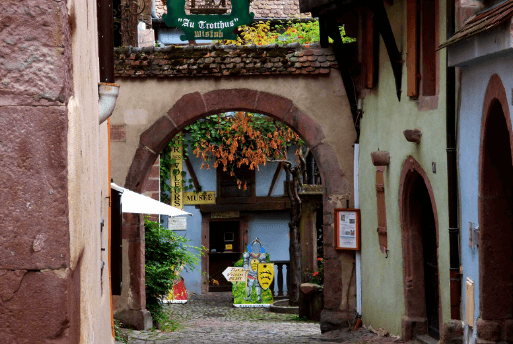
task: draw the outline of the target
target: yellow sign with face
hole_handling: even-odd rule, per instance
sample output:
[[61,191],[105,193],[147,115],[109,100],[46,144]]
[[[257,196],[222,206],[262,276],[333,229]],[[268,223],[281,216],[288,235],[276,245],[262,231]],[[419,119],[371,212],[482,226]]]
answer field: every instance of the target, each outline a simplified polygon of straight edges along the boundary
[[274,263],[261,263],[259,264],[258,265],[258,272],[257,270],[258,281],[263,290],[267,290],[270,286],[273,280],[274,276]]
[[259,260],[257,259],[252,259],[251,262],[250,266],[251,266],[252,271],[257,271],[258,266],[259,262]]

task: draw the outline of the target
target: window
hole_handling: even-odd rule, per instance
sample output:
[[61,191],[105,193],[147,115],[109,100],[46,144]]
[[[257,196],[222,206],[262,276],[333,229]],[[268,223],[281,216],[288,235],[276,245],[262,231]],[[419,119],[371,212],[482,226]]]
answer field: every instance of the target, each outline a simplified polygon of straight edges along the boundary
[[414,98],[421,96],[434,96],[437,92],[437,55],[436,51],[437,43],[437,26],[438,0],[407,0],[407,71],[408,75],[407,80],[407,96]]
[[[244,165],[234,170],[235,176],[231,176],[229,171],[224,172],[221,166],[217,169],[218,190],[217,195],[218,201],[222,203],[228,203],[232,202],[243,203],[254,201],[255,191],[255,170],[250,170],[247,165]],[[237,182],[237,177],[242,183],[240,189]],[[244,183],[246,183],[246,190],[244,190]]]

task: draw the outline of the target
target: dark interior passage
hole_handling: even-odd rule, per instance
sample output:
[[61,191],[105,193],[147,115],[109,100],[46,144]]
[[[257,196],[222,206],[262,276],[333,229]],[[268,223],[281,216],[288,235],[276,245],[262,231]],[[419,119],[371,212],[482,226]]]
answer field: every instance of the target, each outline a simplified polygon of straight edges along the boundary
[[481,236],[479,244],[480,258],[480,269],[481,317],[486,320],[498,320],[512,318],[513,268],[513,239],[512,164],[510,140],[508,128],[501,104],[497,101],[492,103],[485,127],[485,132],[482,144],[481,169],[479,195],[479,225],[481,229]]
[[228,266],[234,266],[235,262],[241,257],[243,249],[240,246],[240,221],[214,221],[210,223],[209,235],[210,239],[209,246],[209,277],[219,282],[219,285],[214,285],[210,282],[209,291],[231,291],[232,287],[232,283],[227,281],[226,280],[222,273]]

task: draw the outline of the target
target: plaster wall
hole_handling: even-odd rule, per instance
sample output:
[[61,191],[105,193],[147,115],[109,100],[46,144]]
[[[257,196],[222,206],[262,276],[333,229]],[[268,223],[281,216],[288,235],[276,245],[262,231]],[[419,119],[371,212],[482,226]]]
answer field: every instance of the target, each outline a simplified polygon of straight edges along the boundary
[[[447,186],[445,106],[445,50],[440,51],[438,62],[439,68],[438,99],[430,99],[439,106],[432,110],[420,111],[422,100],[416,101],[406,95],[407,75],[406,64],[403,64],[401,101],[397,100],[395,82],[383,40],[380,36],[379,67],[379,80],[377,86],[368,93],[363,102],[363,118],[361,122],[359,187],[360,195],[362,235],[361,263],[362,267],[362,314],[364,324],[376,328],[383,328],[395,335],[401,335],[401,319],[405,314],[405,300],[403,280],[403,251],[402,247],[399,196],[401,171],[408,156],[413,156],[419,163],[427,175],[432,186],[438,214],[439,235],[438,240],[440,297],[442,312],[441,316],[445,322],[450,319],[449,266],[449,247],[447,203]],[[388,258],[381,253],[376,230],[377,226],[376,167],[372,164],[370,153],[378,150],[390,152],[390,163],[385,169],[384,173],[388,246]],[[406,1],[394,1],[392,6],[386,5],[387,12],[398,47],[402,54],[402,58],[406,61]],[[404,138],[403,130],[416,128],[422,130],[422,140],[420,144],[410,143]],[[445,24],[444,15],[445,1],[439,1],[439,21],[440,37],[445,37]],[[432,163],[436,163],[436,173],[432,173]]]
[[[469,248],[469,221],[475,226],[479,225],[478,219],[479,159],[481,144],[481,125],[484,112],[483,105],[485,95],[490,78],[494,74],[498,74],[502,80],[508,100],[509,105],[512,101],[511,94],[508,90],[513,89],[513,80],[511,76],[513,72],[513,56],[510,52],[507,56],[501,54],[488,57],[486,63],[470,63],[461,68],[461,102],[460,106],[458,136],[460,194],[461,215],[460,219],[461,227],[461,252],[463,271],[462,282],[469,278],[474,282],[474,321],[473,328],[475,329],[480,310],[479,257],[479,248]],[[470,343],[475,343],[476,333],[466,323],[465,327],[466,341]],[[464,301],[466,300],[465,288],[463,286],[462,295],[462,311],[464,315],[467,306]]]
[[[70,247],[70,267],[72,271],[72,283],[81,287],[73,292],[80,298],[80,340],[89,343],[105,343],[112,342],[111,314],[108,257],[108,199],[109,193],[107,123],[98,126],[98,86],[99,78],[96,4],[77,0],[67,2],[72,31],[73,94],[68,101],[68,188]],[[101,232],[101,218],[106,222]],[[101,267],[102,261],[105,265],[102,271]],[[106,248],[102,253],[101,248]]]

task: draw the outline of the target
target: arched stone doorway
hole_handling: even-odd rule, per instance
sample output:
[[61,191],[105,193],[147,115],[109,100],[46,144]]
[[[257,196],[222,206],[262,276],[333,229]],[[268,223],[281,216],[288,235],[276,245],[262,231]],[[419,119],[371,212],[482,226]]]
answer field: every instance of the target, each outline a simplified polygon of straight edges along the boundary
[[402,335],[404,340],[410,340],[419,335],[428,334],[435,339],[439,339],[439,329],[442,322],[440,308],[440,293],[438,263],[438,219],[433,190],[426,174],[418,162],[410,155],[404,164],[401,176],[400,204],[403,254],[403,277],[405,300],[405,315],[402,320]]
[[[329,327],[344,324],[354,317],[355,295],[354,257],[352,252],[335,252],[334,245],[333,214],[335,208],[346,208],[352,200],[352,193],[349,183],[341,169],[334,149],[330,143],[324,141],[325,137],[322,127],[299,109],[290,99],[274,94],[248,89],[222,89],[203,93],[197,92],[186,94],[179,99],[166,114],[158,119],[140,135],[139,145],[126,177],[125,187],[141,193],[145,191],[145,182],[153,164],[164,147],[173,137],[189,124],[213,114],[232,111],[247,111],[260,113],[276,119],[286,124],[300,134],[310,149],[319,168],[323,182],[324,239],[325,278],[326,282],[324,291],[325,299],[324,323]],[[124,311],[125,315],[138,319],[145,316],[144,271],[144,230],[141,215],[125,214],[123,227],[124,235],[129,241],[128,253],[130,274],[129,310]],[[352,126],[342,135],[350,135],[352,143],[357,136]],[[349,144],[346,149],[351,160],[346,163],[352,164],[352,148]]]
[[479,183],[479,225],[481,229],[479,243],[480,295],[480,317],[477,324],[478,338],[489,341],[510,340],[513,326],[513,193],[511,135],[511,124],[506,93],[500,77],[496,74],[491,77],[487,89],[484,103],[481,136],[480,168]]

